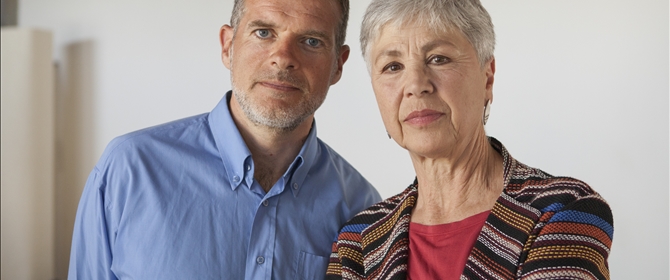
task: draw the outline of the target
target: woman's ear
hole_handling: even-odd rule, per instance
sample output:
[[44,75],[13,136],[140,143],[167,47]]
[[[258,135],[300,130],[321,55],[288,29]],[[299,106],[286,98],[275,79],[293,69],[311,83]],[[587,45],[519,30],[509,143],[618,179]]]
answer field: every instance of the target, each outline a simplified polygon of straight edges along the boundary
[[495,59],[494,57],[485,65],[486,71],[486,99],[490,101],[488,102],[493,102],[493,97],[492,90],[494,82],[495,66]]

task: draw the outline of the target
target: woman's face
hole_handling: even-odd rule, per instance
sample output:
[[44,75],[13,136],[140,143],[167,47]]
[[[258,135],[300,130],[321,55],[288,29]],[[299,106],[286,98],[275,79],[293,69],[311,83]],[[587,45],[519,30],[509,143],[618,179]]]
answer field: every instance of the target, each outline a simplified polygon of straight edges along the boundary
[[399,145],[420,156],[431,157],[445,157],[461,151],[473,140],[485,135],[482,122],[485,102],[492,99],[493,76],[495,69],[493,60],[486,63],[485,67],[481,67],[474,48],[460,31],[450,30],[437,34],[428,28],[412,24],[402,27],[388,25],[383,29],[378,39],[372,44],[369,56],[371,67],[371,80],[383,121],[388,132]]

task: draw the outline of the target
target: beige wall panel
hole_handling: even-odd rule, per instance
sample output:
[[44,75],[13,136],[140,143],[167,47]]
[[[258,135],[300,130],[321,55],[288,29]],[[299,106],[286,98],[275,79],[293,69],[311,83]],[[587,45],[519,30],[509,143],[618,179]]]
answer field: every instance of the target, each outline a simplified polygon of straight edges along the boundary
[[1,276],[2,280],[41,279],[52,279],[54,275],[54,81],[54,70],[52,60],[52,37],[50,32],[29,29],[3,28],[1,38],[1,193]]

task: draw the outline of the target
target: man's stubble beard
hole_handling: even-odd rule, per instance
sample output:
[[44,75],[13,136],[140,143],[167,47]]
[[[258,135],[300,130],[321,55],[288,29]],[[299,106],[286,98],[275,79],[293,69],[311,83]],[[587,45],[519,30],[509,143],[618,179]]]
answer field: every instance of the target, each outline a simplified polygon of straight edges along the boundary
[[257,81],[270,80],[277,80],[289,83],[299,88],[302,92],[302,97],[298,104],[280,108],[269,108],[261,105],[262,101],[255,103],[247,91],[237,87],[233,73],[233,50],[232,46],[230,51],[231,79],[233,94],[245,115],[250,121],[256,125],[266,127],[281,133],[291,132],[316,111],[325,100],[326,94],[314,95],[310,92],[305,83],[291,75],[289,71],[285,70],[275,73],[264,73],[255,77],[251,87],[257,86]]

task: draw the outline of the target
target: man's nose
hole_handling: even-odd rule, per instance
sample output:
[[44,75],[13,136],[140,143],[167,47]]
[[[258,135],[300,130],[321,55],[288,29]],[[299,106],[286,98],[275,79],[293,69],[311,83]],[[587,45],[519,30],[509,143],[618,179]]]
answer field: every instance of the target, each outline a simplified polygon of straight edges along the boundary
[[297,69],[299,66],[299,62],[298,58],[299,52],[298,46],[291,40],[285,39],[287,40],[278,40],[274,43],[271,51],[270,60],[271,64],[276,67],[282,70]]

